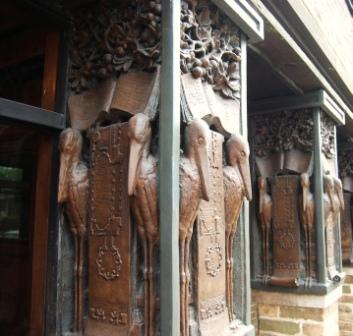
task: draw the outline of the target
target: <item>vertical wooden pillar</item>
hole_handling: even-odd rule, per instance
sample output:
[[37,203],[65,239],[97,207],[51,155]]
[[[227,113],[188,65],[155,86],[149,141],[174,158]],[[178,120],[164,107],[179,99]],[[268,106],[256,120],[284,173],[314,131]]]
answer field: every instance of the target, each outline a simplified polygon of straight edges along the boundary
[[316,258],[317,262],[317,268],[318,282],[322,284],[326,284],[327,276],[326,254],[325,233],[324,212],[323,203],[323,166],[321,150],[322,145],[321,132],[321,111],[318,107],[313,109],[314,127],[314,185],[315,209],[315,214],[316,242],[317,254]]
[[160,301],[161,335],[177,336],[180,332],[179,275],[179,247],[178,243],[179,215],[179,161],[180,139],[180,54],[180,0],[162,0],[163,9],[162,16],[162,59],[161,82],[161,104],[159,132],[159,207],[160,229],[160,276],[161,282]]

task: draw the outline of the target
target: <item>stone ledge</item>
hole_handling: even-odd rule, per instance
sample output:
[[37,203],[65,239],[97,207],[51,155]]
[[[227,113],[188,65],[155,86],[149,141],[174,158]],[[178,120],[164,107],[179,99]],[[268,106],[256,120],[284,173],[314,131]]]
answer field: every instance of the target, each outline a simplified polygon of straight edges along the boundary
[[338,301],[342,296],[342,285],[336,288],[329,293],[325,295],[311,295],[303,294],[283,293],[264,291],[252,289],[252,301],[258,304],[282,305],[298,307],[315,308],[326,308]]
[[353,267],[343,267],[343,272],[346,273],[346,277],[349,276],[353,277]]

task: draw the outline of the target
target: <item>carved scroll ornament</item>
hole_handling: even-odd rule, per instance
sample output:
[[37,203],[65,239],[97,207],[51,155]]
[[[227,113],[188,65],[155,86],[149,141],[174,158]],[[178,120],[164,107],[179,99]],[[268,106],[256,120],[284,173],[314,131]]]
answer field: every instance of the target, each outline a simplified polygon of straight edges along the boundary
[[101,1],[85,8],[81,8],[72,14],[73,20],[73,25],[71,33],[70,54],[72,65],[70,77],[71,89],[77,93],[96,86],[98,82],[109,77],[116,76],[132,68],[140,70],[152,71],[160,61],[161,17],[161,1],[133,0],[128,2],[124,1]]

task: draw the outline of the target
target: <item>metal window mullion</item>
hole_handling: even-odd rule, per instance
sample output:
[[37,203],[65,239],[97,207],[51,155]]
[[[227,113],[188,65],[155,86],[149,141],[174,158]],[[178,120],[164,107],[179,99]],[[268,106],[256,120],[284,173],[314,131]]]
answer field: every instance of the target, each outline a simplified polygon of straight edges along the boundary
[[160,309],[161,335],[178,336],[180,332],[179,265],[179,247],[178,243],[179,227],[179,162],[180,140],[180,60],[180,0],[162,0],[162,54],[161,77],[161,102],[159,126],[159,208],[160,230]]
[[320,108],[313,108],[314,128],[314,186],[315,208],[315,224],[317,256],[317,271],[319,283],[326,284],[327,275],[326,256],[326,245],[325,230],[324,215],[323,192],[324,194],[323,185],[323,166],[321,150],[322,145],[321,132],[321,112]]

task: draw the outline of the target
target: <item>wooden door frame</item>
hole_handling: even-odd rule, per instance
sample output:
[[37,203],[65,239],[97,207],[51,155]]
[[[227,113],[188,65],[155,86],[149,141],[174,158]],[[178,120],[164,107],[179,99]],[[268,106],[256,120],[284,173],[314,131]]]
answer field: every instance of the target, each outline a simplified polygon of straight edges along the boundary
[[[43,133],[40,139],[38,151],[36,185],[35,208],[32,248],[32,274],[30,324],[31,327],[30,336],[44,335],[45,325],[45,315],[47,268],[48,240],[51,191],[51,181],[53,154],[53,136],[50,134]],[[57,83],[58,62],[60,43],[60,34],[57,32],[48,32],[46,36],[44,56],[44,67],[42,97],[41,107],[51,113],[55,108]]]

